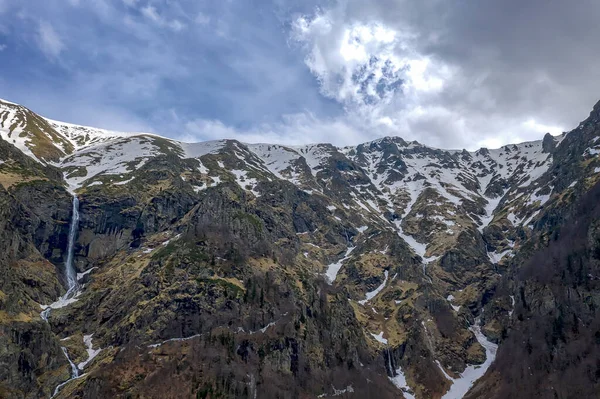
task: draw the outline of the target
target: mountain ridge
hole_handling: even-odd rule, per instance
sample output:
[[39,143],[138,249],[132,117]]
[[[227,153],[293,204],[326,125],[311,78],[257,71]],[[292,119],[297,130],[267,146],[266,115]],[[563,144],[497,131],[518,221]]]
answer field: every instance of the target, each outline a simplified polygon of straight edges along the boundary
[[[20,311],[1,326],[40,335],[44,354],[33,351],[28,359],[30,372],[10,368],[0,380],[17,381],[22,397],[41,396],[69,378],[69,366],[58,348],[65,346],[74,364],[82,364],[86,376],[66,383],[57,397],[84,396],[211,397],[200,393],[211,390],[227,397],[298,397],[328,395],[435,398],[465,395],[472,386],[471,396],[503,393],[502,378],[516,378],[504,369],[493,368],[495,355],[519,344],[509,340],[512,330],[526,329],[525,311],[540,319],[533,304],[547,303],[546,290],[518,275],[531,255],[552,244],[576,205],[600,179],[600,119],[595,111],[570,134],[488,150],[439,150],[392,136],[341,149],[328,143],[290,147],[274,144],[245,144],[235,140],[183,143],[155,135],[110,136],[75,127],[63,134],[29,110],[22,115],[0,110],[0,199],[21,210],[21,221],[0,222],[0,234],[16,235],[30,250],[16,253],[6,261],[9,285],[0,285],[0,317],[5,291],[21,301],[8,309]],[[80,295],[68,306],[53,310],[46,325],[39,317],[40,307],[58,299],[67,238],[71,194],[80,198],[80,217],[73,266],[83,279]],[[21,275],[24,263],[44,271],[38,279]],[[85,349],[102,348],[98,356],[86,364]],[[0,359],[13,359],[17,352],[0,352]],[[18,326],[15,320],[25,314],[30,321]],[[173,369],[181,370],[184,379],[174,379]],[[122,374],[125,382],[113,379]]]
[[[69,128],[77,130],[82,130],[84,135],[86,131],[94,131],[98,133],[102,133],[113,138],[121,137],[142,136],[154,136],[186,144],[194,144],[214,141],[235,140],[226,138],[203,141],[189,142],[175,139],[164,136],[158,133],[146,132],[129,132],[99,128],[93,126],[83,125],[52,119],[36,114],[45,120],[51,125],[57,128]],[[441,150],[451,152],[456,152],[467,151],[471,153],[475,153],[482,150],[497,150],[508,146],[534,143],[543,140],[544,135],[538,140],[534,140],[519,142],[505,144],[497,148],[492,148],[482,147],[476,150],[457,149],[433,147],[421,143],[416,140],[406,142],[401,136],[384,136],[365,142],[354,145],[340,146],[336,146],[339,150],[353,148],[363,145],[366,145],[392,139],[399,140],[408,144],[412,144],[437,150]],[[301,145],[286,145],[279,143],[272,143],[260,142],[252,143],[239,141],[243,144],[248,145],[279,145],[294,149],[300,149],[308,146],[323,145],[331,144],[326,142],[318,142]],[[0,98],[0,104],[3,103],[7,105],[19,107],[29,112],[33,113],[35,112],[23,105]],[[567,132],[555,135],[545,134],[554,137],[563,137]]]

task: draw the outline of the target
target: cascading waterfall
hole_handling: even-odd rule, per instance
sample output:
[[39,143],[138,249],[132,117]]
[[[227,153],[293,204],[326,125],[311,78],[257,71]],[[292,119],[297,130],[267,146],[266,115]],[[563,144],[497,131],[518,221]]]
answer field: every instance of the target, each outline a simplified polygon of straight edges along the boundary
[[[47,322],[51,310],[61,308],[75,301],[79,288],[76,271],[74,265],[74,250],[79,222],[79,199],[74,195],[72,205],[72,217],[70,223],[67,250],[67,255],[65,263],[65,274],[67,282],[67,292],[51,305],[45,306],[41,316]],[[63,353],[68,361],[71,368],[71,377],[54,389],[53,398],[66,383],[76,378],[80,377],[80,371],[70,358],[66,347],[61,347]]]
[[72,217],[70,223],[67,250],[67,257],[65,263],[65,273],[67,280],[67,292],[51,305],[44,306],[44,310],[40,315],[47,322],[51,309],[57,309],[66,306],[74,301],[74,298],[77,294],[78,285],[76,271],[74,265],[74,250],[79,221],[79,199],[74,195],[72,205]]
[[78,231],[79,219],[79,200],[77,196],[73,197],[72,213],[73,213],[69,231],[67,253],[67,258],[65,264],[65,272],[67,279],[67,285],[68,289],[65,295],[66,299],[68,299],[73,296],[77,289],[78,285],[76,273],[73,260],[74,258],[74,249],[77,231]]
[[61,348],[70,365],[71,369],[72,378],[74,378],[78,377],[80,373],[78,368],[77,367],[68,356],[68,353],[65,347],[63,347]]
[[387,346],[384,352],[385,355],[383,356],[386,358],[387,362],[388,375],[393,378],[396,374],[395,370],[392,363],[392,355],[388,347]]

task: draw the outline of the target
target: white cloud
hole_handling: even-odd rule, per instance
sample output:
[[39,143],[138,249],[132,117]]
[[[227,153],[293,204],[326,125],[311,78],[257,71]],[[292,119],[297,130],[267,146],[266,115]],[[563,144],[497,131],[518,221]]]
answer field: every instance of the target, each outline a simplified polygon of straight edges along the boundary
[[346,104],[378,106],[390,103],[395,97],[402,96],[406,102],[414,99],[410,98],[426,93],[438,92],[443,89],[445,81],[451,78],[451,71],[449,67],[417,52],[410,43],[414,35],[407,31],[401,31],[377,21],[357,21],[347,22],[344,18],[343,8],[337,8],[309,17],[300,17],[294,23],[292,33],[293,37],[302,44],[307,52],[306,64],[319,80],[323,94]]
[[176,19],[171,20],[167,20],[161,16],[155,7],[151,5],[147,5],[141,9],[142,15],[153,22],[162,27],[167,27],[171,29],[176,32],[180,32],[187,26],[180,21]]
[[49,57],[54,58],[58,57],[65,48],[64,43],[55,30],[52,25],[46,22],[42,21],[39,25],[38,30],[38,44],[41,50]]
[[122,0],[125,5],[129,7],[135,7],[139,0]]
[[162,19],[158,13],[155,7],[151,5],[147,5],[141,9],[141,13],[147,18],[157,23],[162,23]]
[[565,130],[564,127],[558,126],[549,125],[541,123],[538,123],[535,119],[531,118],[524,122],[523,121],[523,125],[526,129],[531,130],[537,132],[541,134],[548,133],[555,135],[561,134]]
[[185,123],[185,133],[177,138],[181,140],[190,142],[221,139],[237,139],[243,142],[252,143],[266,143],[292,145],[296,145],[312,143],[332,142],[339,145],[352,144],[365,141],[368,135],[342,119],[335,119],[321,120],[308,113],[298,113],[300,114],[284,115],[282,123],[264,124],[248,129],[238,129],[232,126],[228,126],[217,120],[198,119]]
[[173,20],[167,23],[167,24],[173,31],[178,32],[179,32],[186,28],[185,24],[184,24],[178,20]]
[[210,20],[211,20],[209,16],[201,12],[199,12],[196,17],[195,20],[196,23],[200,25],[205,25],[209,24]]

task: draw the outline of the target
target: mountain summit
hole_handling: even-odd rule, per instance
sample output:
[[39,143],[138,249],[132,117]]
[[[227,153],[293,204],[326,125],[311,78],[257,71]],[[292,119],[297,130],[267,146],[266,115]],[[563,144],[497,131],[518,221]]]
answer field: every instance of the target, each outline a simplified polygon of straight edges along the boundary
[[290,146],[224,140],[189,144],[151,134],[119,133],[48,120],[22,106],[1,100],[0,105],[0,338],[0,396],[20,398],[57,397],[302,398],[306,397],[457,398],[553,397],[593,397],[600,394],[598,359],[600,255],[599,250],[600,121],[596,110],[572,132],[535,141],[476,151],[436,149],[396,137],[386,137],[356,146],[339,148],[329,144]]

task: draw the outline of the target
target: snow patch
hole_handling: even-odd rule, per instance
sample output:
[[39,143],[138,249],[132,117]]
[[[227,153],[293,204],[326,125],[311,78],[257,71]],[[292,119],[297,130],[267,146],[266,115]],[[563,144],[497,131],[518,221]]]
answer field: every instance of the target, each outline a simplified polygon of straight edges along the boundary
[[256,179],[248,176],[248,172],[243,170],[236,170],[234,169],[229,171],[235,176],[237,184],[243,189],[247,191],[249,186],[251,191],[257,198],[261,195],[255,188],[258,183]]
[[497,264],[507,255],[513,254],[511,249],[508,249],[498,253],[497,251],[492,252],[488,252],[488,257],[493,264]]
[[354,391],[353,387],[350,385],[348,386],[344,389],[336,389],[332,384],[333,393],[331,394],[324,393],[317,396],[319,398],[340,396],[346,393],[353,393]]
[[[224,147],[226,142],[221,140],[216,140],[214,141],[209,141],[197,143],[184,143],[182,142],[178,143],[183,153],[183,158],[199,158],[205,155],[210,154],[217,154]],[[221,160],[218,165],[223,168]]]
[[395,370],[396,376],[392,377],[388,377],[394,385],[402,391],[404,398],[409,399],[415,399],[415,397],[407,382],[406,377],[401,367]]
[[102,349],[93,349],[93,347],[92,338],[93,334],[89,335],[84,335],[83,340],[87,351],[88,357],[86,360],[79,363],[78,366],[79,369],[82,370],[100,353]]
[[368,226],[362,226],[356,229],[360,232],[358,233],[364,233],[368,228]]
[[452,385],[449,390],[441,399],[459,399],[463,397],[478,379],[482,377],[495,359],[498,347],[499,346],[488,340],[482,332],[479,323],[479,319],[476,319],[475,324],[469,328],[474,333],[477,340],[484,348],[486,352],[486,359],[484,363],[480,365],[469,365],[461,374],[459,378],[453,378],[447,374],[439,362],[439,360],[437,363],[443,373],[448,379],[452,381]]
[[356,247],[349,247],[346,252],[343,258],[339,260],[339,261],[329,265],[326,272],[327,279],[329,284],[331,285],[335,281],[336,277],[342,266],[344,261],[345,261],[349,258],[351,253],[355,248]]
[[384,289],[388,279],[389,272],[386,269],[384,272],[384,280],[380,286],[379,286],[374,290],[366,294],[366,299],[357,302],[364,306],[365,304],[376,296]]
[[86,275],[90,273],[95,269],[97,269],[97,267],[93,267],[82,273],[77,273],[76,276],[77,281],[79,281]]
[[388,340],[383,337],[384,336],[384,332],[383,331],[378,334],[376,334],[370,333],[373,338],[379,342],[386,345],[388,344]]
[[508,312],[509,314],[509,318],[512,318],[512,315],[514,311],[515,301],[515,299],[513,295],[510,295],[511,302],[512,308],[513,309]]

